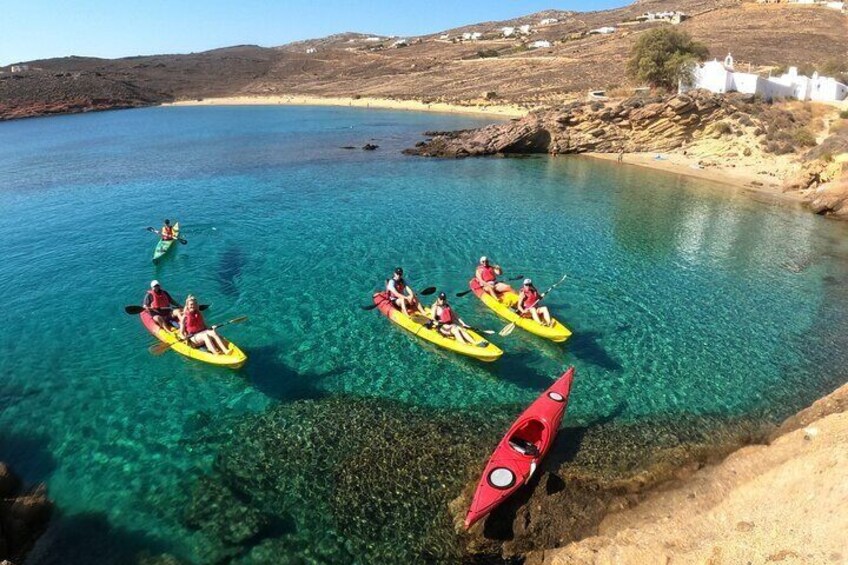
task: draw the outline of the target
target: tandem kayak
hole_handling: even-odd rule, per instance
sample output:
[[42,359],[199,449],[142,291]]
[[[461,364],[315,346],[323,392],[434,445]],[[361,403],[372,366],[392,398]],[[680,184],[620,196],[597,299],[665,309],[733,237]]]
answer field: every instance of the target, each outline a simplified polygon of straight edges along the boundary
[[452,337],[446,337],[436,330],[429,328],[425,325],[417,322],[396,308],[385,294],[381,292],[373,295],[373,300],[380,312],[396,324],[417,336],[446,349],[486,362],[493,362],[502,356],[503,351],[493,344],[488,342],[478,334],[470,330],[466,330],[477,344],[469,344],[461,343]]
[[570,330],[552,316],[553,326],[548,327],[537,322],[530,317],[521,317],[514,308],[518,301],[518,293],[513,290],[504,293],[497,299],[484,291],[475,277],[469,281],[469,286],[475,295],[489,308],[506,321],[514,323],[519,327],[531,333],[555,342],[564,342],[573,334]]
[[174,238],[170,240],[160,240],[157,244],[153,256],[153,262],[156,262],[170,250],[179,237],[179,222],[173,223],[173,230]]
[[230,348],[226,354],[211,354],[204,348],[197,348],[183,341],[179,343],[180,339],[177,328],[168,331],[159,327],[148,312],[144,311],[140,315],[141,320],[147,330],[155,337],[165,343],[172,344],[171,349],[184,356],[209,364],[232,369],[239,369],[247,359],[246,355],[234,343],[229,342]]
[[477,487],[464,522],[466,529],[483,518],[504,501],[530,479],[538,464],[551,447],[566,409],[573,380],[574,369],[572,366],[520,415],[500,442],[488,462]]

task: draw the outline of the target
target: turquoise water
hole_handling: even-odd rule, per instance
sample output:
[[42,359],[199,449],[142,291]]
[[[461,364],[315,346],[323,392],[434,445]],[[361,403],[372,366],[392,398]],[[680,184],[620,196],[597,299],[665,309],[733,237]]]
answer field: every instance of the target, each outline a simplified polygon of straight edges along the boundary
[[[343,109],[255,107],[249,108],[161,108],[0,123],[0,237],[3,241],[0,284],[7,292],[5,319],[0,329],[0,456],[33,481],[45,481],[61,512],[55,536],[104,524],[125,544],[203,562],[201,533],[185,528],[175,505],[193,480],[210,470],[218,442],[197,440],[209,422],[235,421],[282,403],[337,394],[452,410],[477,407],[492,411],[530,402],[566,365],[575,364],[578,376],[567,421],[582,425],[611,415],[619,421],[698,415],[777,421],[838,385],[838,371],[848,360],[845,280],[848,275],[848,226],[700,181],[579,158],[428,160],[400,155],[427,130],[472,127],[481,121],[467,117]],[[570,279],[550,295],[547,305],[576,335],[566,344],[552,344],[516,330],[509,338],[494,338],[507,353],[496,365],[486,365],[432,348],[361,308],[395,265],[403,265],[415,286],[461,291],[481,253],[494,258],[512,275],[531,275],[542,289],[567,273]],[[247,315],[251,321],[221,331],[246,350],[250,360],[240,373],[212,368],[172,354],[154,358],[145,349],[152,341],[137,319],[123,314],[122,306],[139,302],[151,278],[157,278],[181,301],[189,291],[211,305],[209,322]],[[143,227],[159,224],[165,216],[180,221],[186,240],[156,267],[149,261],[156,241]],[[504,324],[471,296],[453,301],[465,320],[497,330]],[[381,146],[375,153],[340,148],[372,141]],[[68,554],[64,562],[86,562],[85,556]],[[50,562],[44,548],[32,561]]]

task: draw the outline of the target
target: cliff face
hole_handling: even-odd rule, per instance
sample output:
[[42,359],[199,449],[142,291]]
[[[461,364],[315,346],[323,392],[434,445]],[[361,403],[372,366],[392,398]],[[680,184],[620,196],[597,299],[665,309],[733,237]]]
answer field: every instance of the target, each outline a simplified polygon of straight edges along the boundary
[[689,94],[666,97],[635,97],[609,105],[599,102],[577,102],[561,107],[537,111],[510,123],[493,125],[477,130],[434,133],[431,139],[405,152],[416,155],[443,157],[461,157],[500,154],[533,153],[567,154],[572,153],[667,152],[681,147],[706,136],[719,136],[749,127],[756,129],[760,125],[739,108],[750,100],[743,96],[721,96],[702,91],[695,91]]
[[0,463],[0,562],[12,561],[22,562],[25,555],[32,547],[36,540],[45,531],[52,509],[52,503],[47,499],[45,487],[42,484],[31,490],[25,490],[21,481],[4,463]]

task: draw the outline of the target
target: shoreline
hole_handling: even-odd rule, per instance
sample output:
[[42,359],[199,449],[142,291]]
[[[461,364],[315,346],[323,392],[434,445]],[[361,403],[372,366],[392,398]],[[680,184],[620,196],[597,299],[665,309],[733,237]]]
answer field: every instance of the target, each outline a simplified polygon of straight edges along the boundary
[[247,95],[239,96],[182,100],[160,104],[164,107],[183,106],[243,106],[266,105],[305,106],[327,106],[427,112],[492,116],[500,118],[518,118],[524,116],[531,110],[518,105],[481,103],[473,105],[467,105],[438,102],[429,103],[419,100],[409,100],[363,97],[331,97],[296,95],[280,95],[268,96]]
[[[781,181],[747,168],[731,171],[721,168],[706,168],[698,165],[698,159],[677,153],[659,153],[663,159],[656,159],[657,152],[650,153],[624,153],[620,164],[685,176],[727,186],[757,195],[765,195],[785,203],[804,204],[804,195],[801,191],[789,192],[783,191]],[[580,154],[589,158],[613,162],[618,161],[618,154],[588,152]]]

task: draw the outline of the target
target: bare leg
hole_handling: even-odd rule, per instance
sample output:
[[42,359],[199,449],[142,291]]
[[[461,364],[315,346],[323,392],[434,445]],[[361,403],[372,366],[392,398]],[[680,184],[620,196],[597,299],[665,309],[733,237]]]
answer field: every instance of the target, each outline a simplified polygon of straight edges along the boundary
[[406,298],[402,298],[397,300],[401,308],[401,310],[404,314],[408,316],[407,304],[407,300]]
[[540,307],[539,310],[544,320],[545,325],[550,326],[552,325],[552,322],[551,317],[549,311],[547,307]]
[[539,316],[538,309],[536,308],[530,308],[529,311],[533,319],[536,323],[542,324],[542,323]]
[[165,320],[161,315],[157,314],[153,316],[153,318],[154,322],[162,329],[168,330],[167,324]]
[[228,350],[228,346],[221,336],[219,336],[215,330],[210,330],[209,333],[222,353],[224,353]]
[[219,352],[210,335],[211,332],[207,330],[202,334],[202,338],[207,349],[211,353],[217,355]]
[[459,326],[456,326],[456,330],[459,336],[461,336],[462,340],[468,344],[473,344],[474,341],[470,334],[463,328]]
[[511,290],[510,286],[504,283],[503,283],[498,282],[495,286],[494,284],[494,290],[498,293],[502,293],[507,292]]

